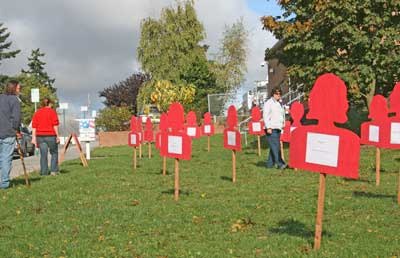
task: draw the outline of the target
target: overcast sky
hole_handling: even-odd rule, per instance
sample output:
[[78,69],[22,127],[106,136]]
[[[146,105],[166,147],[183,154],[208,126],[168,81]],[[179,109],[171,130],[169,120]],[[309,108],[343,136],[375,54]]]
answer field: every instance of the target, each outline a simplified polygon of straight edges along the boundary
[[[56,87],[60,102],[68,102],[72,110],[76,112],[80,106],[87,104],[88,93],[94,109],[102,108],[101,100],[98,96],[98,92],[107,87],[126,78],[134,72],[140,71],[140,65],[136,58],[136,50],[139,41],[141,20],[149,16],[158,17],[162,8],[173,4],[174,0],[12,0],[0,0],[0,21],[11,33],[12,49],[20,49],[21,53],[14,59],[4,60],[0,67],[0,74],[14,75],[27,68],[27,58],[30,54],[32,49],[40,48],[46,55],[44,59],[46,63],[45,69],[52,78],[56,78]],[[255,80],[266,79],[266,70],[259,65],[263,60],[265,48],[272,46],[276,41],[270,33],[262,30],[260,17],[267,14],[278,15],[279,9],[273,0],[197,0],[195,5],[199,19],[204,25],[207,37],[204,43],[210,45],[209,54],[215,53],[225,25],[233,23],[243,16],[245,25],[250,33],[248,45],[249,51],[247,80],[240,94],[253,86]]]

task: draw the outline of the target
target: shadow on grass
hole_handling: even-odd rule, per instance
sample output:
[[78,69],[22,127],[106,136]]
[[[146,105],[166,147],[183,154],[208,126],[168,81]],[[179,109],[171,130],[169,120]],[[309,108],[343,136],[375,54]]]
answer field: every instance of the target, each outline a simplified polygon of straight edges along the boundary
[[[20,178],[16,178],[11,180],[11,185],[14,186],[25,185],[25,178],[21,177]],[[35,182],[41,180],[41,178],[39,177],[32,177],[34,178],[29,178],[29,181],[31,185]]]
[[385,198],[394,199],[398,198],[394,195],[380,194],[370,193],[362,191],[354,191],[353,194],[354,197],[358,197],[373,198],[383,199]]
[[[277,234],[286,234],[292,236],[300,237],[306,239],[308,242],[313,243],[314,235],[314,231],[306,227],[304,223],[297,221],[293,219],[289,219],[285,220],[281,220],[278,224],[277,227],[271,228],[267,231],[270,233]],[[322,235],[324,237],[330,237],[333,235],[332,234],[323,230]]]
[[400,157],[396,158],[394,160],[398,162],[400,162]]
[[362,178],[357,179],[347,178],[343,178],[343,180],[349,182],[354,182],[352,181],[357,182],[365,182],[369,183],[373,181],[366,179],[360,179]]
[[254,164],[258,167],[262,167],[267,168],[266,166],[266,162],[264,161],[258,161],[258,162]]
[[[176,190],[173,189],[168,189],[170,190],[162,191],[161,194],[167,194],[174,195],[174,191]],[[182,195],[184,195],[189,196],[190,194],[190,192],[188,191],[179,190],[179,194]]]
[[219,177],[223,180],[228,181],[232,182],[230,181],[232,181],[232,177],[224,176]]

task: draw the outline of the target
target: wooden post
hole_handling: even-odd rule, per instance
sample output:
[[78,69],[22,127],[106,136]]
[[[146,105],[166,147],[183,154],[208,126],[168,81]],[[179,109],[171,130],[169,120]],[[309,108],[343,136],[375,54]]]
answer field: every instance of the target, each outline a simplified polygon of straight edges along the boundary
[[28,175],[25,164],[24,159],[24,155],[21,148],[21,145],[20,145],[18,137],[16,137],[17,149],[22,165],[24,174],[25,182],[26,186],[29,187],[30,187],[30,184]]
[[259,135],[257,136],[258,140],[258,156],[261,156],[261,149],[260,136]]
[[281,157],[284,162],[285,160],[284,151],[283,147],[283,143],[284,142],[280,141],[281,156]]
[[165,177],[166,173],[166,158],[164,155],[163,160],[163,174]]
[[400,205],[400,172],[399,170],[399,174],[398,187],[398,199],[397,197],[398,201],[398,205]]
[[138,147],[134,147],[133,162],[133,166],[136,171],[137,165],[137,157],[136,148]]
[[381,157],[380,153],[380,149],[378,146],[376,149],[376,186],[379,186],[380,184],[380,162],[381,164],[380,155]]
[[210,136],[208,136],[208,148],[207,149],[209,153],[210,151]]
[[148,142],[148,151],[149,159],[150,159],[152,155],[151,154],[151,142]]
[[179,159],[175,159],[175,182],[174,193],[174,197],[175,201],[178,201],[179,199]]
[[141,160],[142,156],[142,144],[140,144],[139,147],[139,157]]
[[314,246],[314,250],[319,250],[321,245],[322,227],[323,218],[324,206],[325,192],[325,188],[326,174],[322,173],[320,173],[320,182],[319,186],[318,203],[317,211],[316,224],[315,231]]
[[234,150],[232,150],[232,182],[235,183],[236,181],[236,151]]

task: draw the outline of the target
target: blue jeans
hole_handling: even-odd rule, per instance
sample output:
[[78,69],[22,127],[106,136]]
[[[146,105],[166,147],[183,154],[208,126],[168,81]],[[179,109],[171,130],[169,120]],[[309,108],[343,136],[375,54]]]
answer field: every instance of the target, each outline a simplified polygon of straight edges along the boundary
[[59,168],[58,167],[58,145],[56,140],[56,136],[37,136],[37,144],[39,145],[40,153],[40,174],[43,175],[47,175],[49,174],[48,165],[48,150],[50,150],[51,160],[50,168],[51,172],[58,172]]
[[267,134],[267,140],[270,150],[268,159],[266,165],[268,168],[272,168],[275,164],[279,167],[278,168],[284,165],[285,163],[282,159],[280,145],[280,140],[281,130],[275,129],[273,129],[271,134]]
[[1,179],[0,188],[4,189],[9,187],[10,181],[9,177],[11,170],[13,154],[15,147],[16,142],[16,138],[14,137],[6,137],[8,138],[0,139],[0,159]]

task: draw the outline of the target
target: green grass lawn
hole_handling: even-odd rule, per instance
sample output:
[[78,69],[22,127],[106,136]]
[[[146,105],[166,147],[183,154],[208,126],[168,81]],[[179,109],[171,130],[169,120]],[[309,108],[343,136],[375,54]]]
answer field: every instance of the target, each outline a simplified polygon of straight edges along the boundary
[[0,192],[0,257],[226,257],[400,257],[400,208],[396,200],[400,158],[399,151],[382,150],[381,186],[375,187],[375,148],[361,147],[360,179],[356,181],[331,176],[327,178],[323,232],[321,249],[317,252],[312,249],[313,244],[319,177],[317,173],[289,170],[265,169],[264,164],[267,154],[265,145],[261,157],[257,155],[255,138],[250,137],[250,144],[237,154],[237,184],[232,183],[231,152],[222,148],[222,135],[212,137],[211,153],[206,152],[207,138],[193,141],[193,160],[180,162],[181,193],[179,202],[175,202],[173,197],[174,177],[174,160],[167,160],[168,176],[161,176],[162,160],[154,149],[155,157],[147,159],[147,147],[143,149],[144,158],[138,160],[138,170],[132,171],[132,149],[128,147],[100,148],[93,151],[89,169],[82,167],[78,160],[66,162],[62,165],[62,175],[55,177],[39,177],[36,172],[31,178],[32,188],[25,188],[23,179],[13,180],[14,187]]

